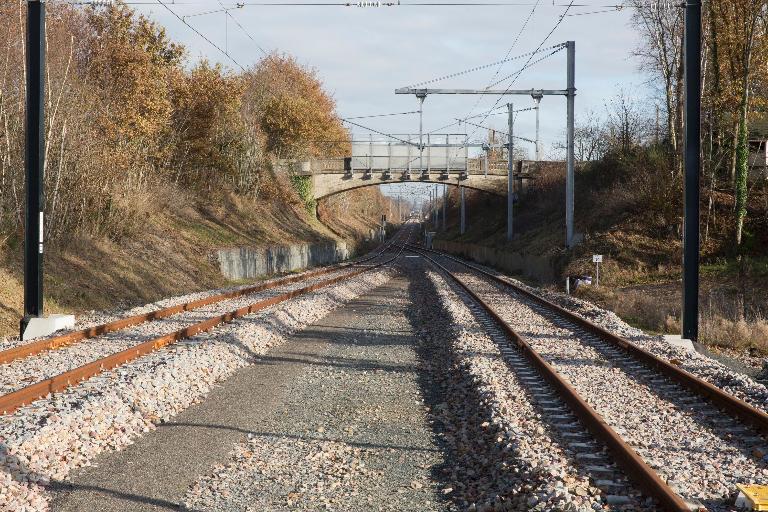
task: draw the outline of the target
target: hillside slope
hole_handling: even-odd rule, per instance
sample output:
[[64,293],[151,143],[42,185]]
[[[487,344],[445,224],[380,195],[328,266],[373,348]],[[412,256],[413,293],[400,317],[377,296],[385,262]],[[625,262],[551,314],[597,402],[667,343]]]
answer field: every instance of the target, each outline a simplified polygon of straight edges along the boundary
[[[329,212],[319,222],[290,191],[267,200],[254,200],[231,194],[221,196],[215,200],[204,200],[176,188],[156,192],[153,203],[159,206],[144,213],[140,228],[117,240],[94,236],[82,236],[48,247],[45,264],[45,282],[46,312],[69,312],[80,313],[91,310],[111,310],[146,303],[166,297],[232,284],[221,275],[215,255],[216,248],[316,242],[344,239],[352,249],[364,250],[371,245],[364,242],[370,231],[376,227],[387,202],[377,190],[366,191],[365,201],[356,199],[354,191],[347,199],[350,214],[341,219]],[[16,335],[22,311],[23,283],[21,248],[18,238],[8,238],[0,251],[0,336]]]

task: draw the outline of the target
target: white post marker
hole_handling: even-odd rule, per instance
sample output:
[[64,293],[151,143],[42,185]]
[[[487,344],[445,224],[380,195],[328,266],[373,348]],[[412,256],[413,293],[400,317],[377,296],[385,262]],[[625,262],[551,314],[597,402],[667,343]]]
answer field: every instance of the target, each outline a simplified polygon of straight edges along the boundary
[[599,286],[599,266],[603,261],[603,255],[593,255],[593,261],[596,265],[596,272],[595,287]]

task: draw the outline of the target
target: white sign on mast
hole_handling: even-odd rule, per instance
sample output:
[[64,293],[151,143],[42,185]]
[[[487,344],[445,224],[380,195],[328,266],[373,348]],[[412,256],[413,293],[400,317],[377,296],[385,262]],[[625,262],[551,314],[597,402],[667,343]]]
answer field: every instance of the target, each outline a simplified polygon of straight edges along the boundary
[[603,261],[603,255],[593,255],[593,263],[595,263],[596,267],[595,286],[599,286],[599,269],[600,263],[604,262]]

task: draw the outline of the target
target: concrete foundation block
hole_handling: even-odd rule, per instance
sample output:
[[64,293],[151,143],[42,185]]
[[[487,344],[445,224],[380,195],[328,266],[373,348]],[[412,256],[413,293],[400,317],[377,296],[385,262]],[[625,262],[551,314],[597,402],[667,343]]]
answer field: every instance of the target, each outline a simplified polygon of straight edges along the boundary
[[46,317],[32,318],[27,325],[22,337],[23,342],[29,340],[36,338],[45,337],[50,335],[57,331],[67,329],[73,329],[75,325],[75,315],[55,314]]
[[679,335],[664,335],[664,341],[671,345],[676,347],[685,349],[689,351],[694,352],[695,348],[691,340],[684,339]]

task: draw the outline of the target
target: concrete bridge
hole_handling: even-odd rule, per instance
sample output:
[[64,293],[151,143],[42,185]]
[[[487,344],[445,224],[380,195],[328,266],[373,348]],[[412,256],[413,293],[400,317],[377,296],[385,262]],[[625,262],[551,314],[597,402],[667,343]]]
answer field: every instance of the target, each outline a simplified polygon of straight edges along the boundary
[[[281,160],[278,164],[278,171],[303,176],[311,177],[312,192],[315,199],[321,199],[342,192],[362,187],[375,186],[391,183],[404,183],[409,182],[420,183],[447,184],[453,186],[460,186],[487,193],[507,197],[507,161],[483,162],[481,158],[474,162],[470,159],[465,169],[453,169],[449,168],[409,169],[371,168],[353,169],[348,158],[301,161]],[[535,178],[535,162],[521,161],[516,162],[514,189],[516,194],[524,193]]]

